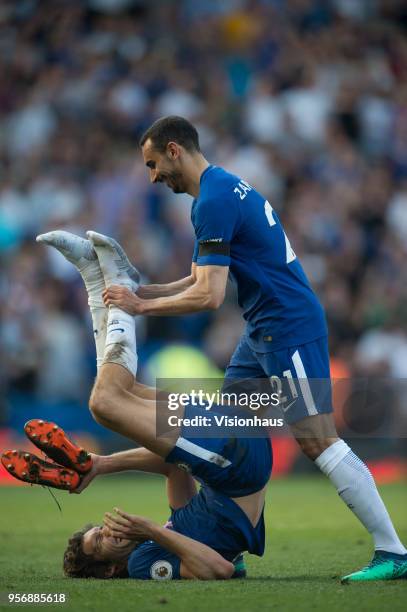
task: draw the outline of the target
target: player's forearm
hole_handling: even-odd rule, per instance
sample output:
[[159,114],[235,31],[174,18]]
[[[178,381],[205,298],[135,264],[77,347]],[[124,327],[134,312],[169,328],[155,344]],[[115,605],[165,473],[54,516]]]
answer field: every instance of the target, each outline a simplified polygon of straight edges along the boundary
[[234,566],[213,549],[202,543],[167,528],[162,527],[152,522],[149,528],[149,537],[158,544],[167,550],[178,556],[186,567],[196,578],[205,580],[218,579],[227,579],[231,577],[234,571]]
[[143,285],[138,288],[137,295],[143,299],[153,299],[161,297],[166,297],[175,295],[183,291],[189,287],[195,282],[191,275],[185,278],[166,284],[159,284]]
[[195,282],[191,287],[174,296],[164,297],[148,300],[143,307],[143,314],[154,316],[167,316],[189,314],[203,311],[216,309],[220,305],[211,292],[210,289]]
[[218,308],[224,300],[229,267],[218,265],[198,266],[194,265],[191,269],[191,277],[195,280],[189,287],[177,294],[172,296],[144,299],[138,295],[133,293],[126,287],[119,285],[112,285],[106,288],[102,293],[104,304],[108,306],[115,306],[134,316],[139,315],[166,316],[188,314]]

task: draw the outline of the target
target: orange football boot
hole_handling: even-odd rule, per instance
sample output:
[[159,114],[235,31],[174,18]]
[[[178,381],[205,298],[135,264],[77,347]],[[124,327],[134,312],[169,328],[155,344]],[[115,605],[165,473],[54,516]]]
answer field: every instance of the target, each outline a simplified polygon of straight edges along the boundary
[[21,450],[9,450],[2,454],[1,461],[6,470],[14,477],[26,483],[43,485],[59,489],[71,491],[78,487],[81,480],[80,475],[72,469],[68,469],[51,462],[47,462],[32,454]]
[[74,470],[82,475],[90,471],[92,464],[92,459],[89,453],[84,449],[79,447],[69,439],[65,433],[59,426],[52,422],[45,421],[40,419],[32,419],[27,422],[24,427],[25,432],[30,441],[54,461],[61,465]]

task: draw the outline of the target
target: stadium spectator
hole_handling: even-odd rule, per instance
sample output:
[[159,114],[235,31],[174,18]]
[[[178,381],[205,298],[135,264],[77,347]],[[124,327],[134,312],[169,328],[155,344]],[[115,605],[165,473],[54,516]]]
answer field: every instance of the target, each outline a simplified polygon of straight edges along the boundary
[[[349,366],[360,372],[360,361],[372,363],[375,355],[388,374],[405,377],[407,339],[401,328],[405,322],[407,227],[407,113],[407,48],[401,2],[358,0],[305,1],[213,0],[202,3],[186,0],[152,3],[142,0],[34,1],[18,3],[4,0],[1,11],[0,74],[0,318],[0,355],[5,357],[1,384],[6,392],[21,390],[40,396],[85,397],[94,372],[85,363],[92,346],[86,323],[87,307],[77,279],[58,257],[35,246],[34,235],[58,227],[82,234],[89,228],[115,236],[151,282],[181,278],[189,269],[193,243],[188,199],[175,198],[166,189],[150,189],[137,145],[139,136],[155,117],[175,112],[190,118],[199,126],[202,144],[211,159],[249,180],[270,199],[282,218],[291,241],[326,308],[330,326],[332,354],[347,357]],[[232,324],[225,325],[220,312],[175,321],[171,319],[147,320],[146,340],[140,352],[141,363],[166,341],[192,341],[223,367],[236,334]],[[64,354],[71,356],[69,367],[55,352],[54,328],[65,338]],[[221,324],[225,350],[213,343]],[[229,318],[234,321],[233,304],[226,305]],[[371,351],[372,341],[381,351]]]

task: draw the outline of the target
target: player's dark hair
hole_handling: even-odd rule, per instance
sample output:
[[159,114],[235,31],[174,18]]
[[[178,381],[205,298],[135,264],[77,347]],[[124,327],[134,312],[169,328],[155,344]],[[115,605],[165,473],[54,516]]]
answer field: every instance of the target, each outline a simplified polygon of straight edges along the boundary
[[83,535],[93,528],[93,525],[88,524],[78,531],[74,533],[68,542],[68,545],[64,553],[63,564],[64,574],[69,577],[74,578],[97,578],[101,579],[112,578],[129,578],[126,566],[120,571],[112,575],[110,570],[113,564],[111,561],[98,561],[94,559],[92,555],[86,555],[83,551]]
[[165,151],[168,143],[172,141],[182,146],[190,152],[200,152],[199,138],[197,130],[189,121],[182,117],[178,116],[168,116],[156,120],[145,132],[142,136],[139,143],[142,147],[149,138],[155,149],[161,153]]

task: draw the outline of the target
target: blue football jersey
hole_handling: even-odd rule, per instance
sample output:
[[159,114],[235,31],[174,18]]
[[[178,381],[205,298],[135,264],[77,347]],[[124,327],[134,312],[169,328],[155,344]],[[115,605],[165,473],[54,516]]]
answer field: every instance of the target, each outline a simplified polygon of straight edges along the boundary
[[207,486],[203,485],[198,492],[186,506],[173,511],[170,520],[175,531],[203,543],[217,551],[230,562],[243,551],[247,551],[252,554],[262,556],[265,548],[265,533],[264,514],[262,513],[256,526],[253,526],[244,511],[228,496]]
[[327,335],[327,328],[324,312],[308,281],[301,265],[293,250],[276,213],[268,201],[245,181],[219,167],[211,165],[201,175],[199,196],[193,201],[191,219],[195,230],[196,238],[193,260],[198,266],[217,265],[229,266],[231,279],[237,284],[239,306],[243,308],[243,316],[247,322],[246,333],[250,347],[257,352],[268,352],[303,344]]
[[[232,562],[244,551],[261,556],[264,552],[265,542],[265,532],[264,517],[262,513],[257,525],[253,526],[244,512],[237,504],[228,497],[207,487],[203,486],[187,505],[179,509],[173,511],[168,524],[168,528],[204,544],[219,552],[224,558]],[[131,578],[147,580],[167,580],[180,578],[180,558],[156,543],[150,540],[137,547],[130,555],[128,561],[128,573]]]

